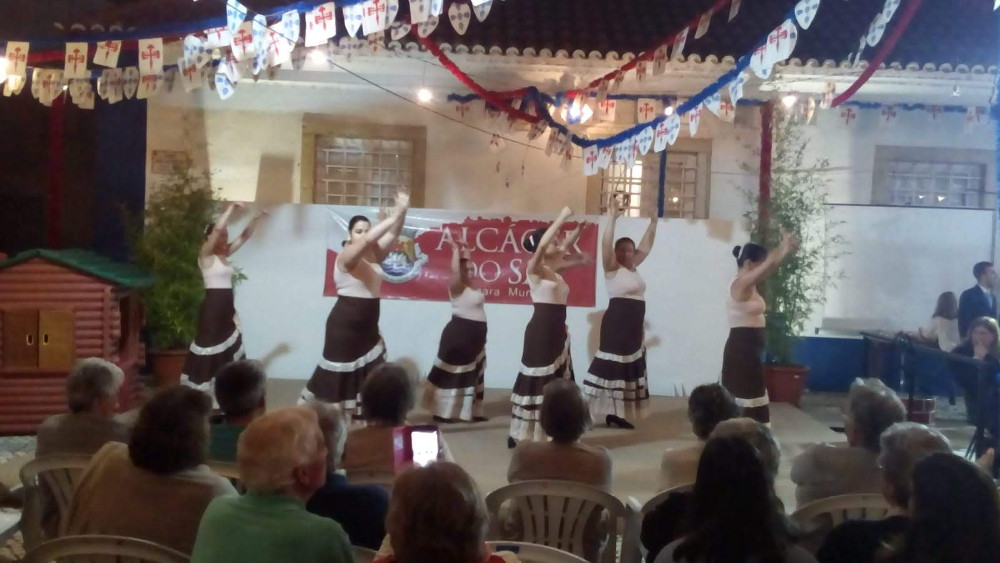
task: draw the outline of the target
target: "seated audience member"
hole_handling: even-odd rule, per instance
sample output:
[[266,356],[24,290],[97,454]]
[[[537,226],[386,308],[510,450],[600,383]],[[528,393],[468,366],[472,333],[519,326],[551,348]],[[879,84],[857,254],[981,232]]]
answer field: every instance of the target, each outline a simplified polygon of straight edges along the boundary
[[239,436],[250,422],[265,412],[266,374],[261,363],[255,360],[238,360],[223,366],[214,379],[216,400],[223,413],[223,419],[212,424],[210,428],[210,438],[209,459],[216,461],[236,462],[237,444]]
[[415,467],[407,470],[396,479],[386,524],[392,554],[376,560],[377,563],[503,563],[503,559],[489,552],[485,542],[488,525],[488,515],[483,498],[471,477],[458,465],[448,462],[437,462],[424,467]]
[[[407,424],[406,417],[415,404],[415,392],[410,377],[402,366],[388,362],[377,367],[367,378],[361,388],[362,413],[366,420],[366,427],[349,430],[347,435],[341,467],[346,470],[349,480],[352,472],[367,472],[392,476],[394,471],[393,428]],[[442,435],[440,439],[441,449],[440,460],[452,460]]]
[[[968,335],[962,343],[951,352],[956,354],[984,361],[988,364],[982,388],[986,393],[983,398],[983,415],[986,419],[986,428],[996,437],[996,415],[997,409],[995,376],[1000,370],[1000,332],[996,320],[988,317],[981,317],[972,321],[969,327]],[[980,416],[980,369],[976,365],[954,361],[950,363],[950,368],[957,383],[964,391],[967,414],[967,421],[971,424],[977,424]]]
[[908,508],[910,500],[913,469],[920,460],[934,452],[951,453],[950,443],[940,432],[917,423],[901,422],[893,425],[882,434],[879,461],[882,479],[882,492],[891,509],[885,519],[873,521],[858,520],[845,522],[832,530],[817,553],[819,563],[869,563],[882,560],[891,553],[892,546],[896,546],[909,525]]
[[919,462],[913,472],[910,512],[911,523],[892,562],[897,563],[980,563],[1000,561],[1000,515],[996,485],[990,477],[973,463],[951,453],[933,453]]
[[580,438],[591,424],[591,417],[587,403],[580,389],[574,382],[564,379],[557,379],[544,386],[540,420],[540,424],[551,441],[521,441],[514,450],[508,471],[508,482],[540,479],[563,480],[588,484],[607,490],[611,488],[612,462],[605,448],[589,446],[580,442]]
[[313,402],[306,405],[316,412],[328,451],[327,472],[324,485],[314,493],[305,506],[310,512],[336,520],[343,528],[354,545],[378,550],[385,535],[385,518],[389,503],[389,493],[385,488],[377,485],[350,485],[345,476],[336,474],[337,462],[342,456],[346,434],[345,422],[339,410],[334,406],[318,402]]
[[130,428],[114,417],[118,407],[118,396],[124,377],[122,370],[111,362],[98,358],[87,358],[76,363],[66,378],[66,394],[69,412],[49,417],[38,427],[36,457],[42,457],[52,454],[79,454],[92,455],[107,442],[128,442]]
[[212,408],[212,398],[203,392],[182,386],[177,386],[158,393],[141,410],[128,445],[110,442],[96,453],[77,486],[68,510],[66,531],[68,535],[99,534],[133,537],[155,542],[185,553],[191,553],[201,516],[213,498],[222,495],[235,495],[236,491],[228,480],[211,472],[204,464],[207,455],[209,418]]
[[958,301],[955,293],[949,291],[939,294],[936,307],[931,319],[927,325],[918,329],[916,336],[935,345],[941,350],[949,352],[959,345],[961,340],[959,333],[958,320]]
[[880,448],[879,438],[883,431],[895,423],[905,420],[906,412],[903,404],[893,391],[876,379],[860,380],[854,382],[849,391],[845,430],[847,446],[819,444],[809,448],[794,460],[791,471],[791,479],[796,485],[796,499],[799,507],[816,500],[844,494],[879,493],[883,489],[877,461]]
[[655,559],[655,563],[761,563],[765,562],[806,563],[816,561],[807,551],[793,545],[791,526],[773,490],[773,474],[756,447],[740,437],[712,437],[707,443],[700,459],[692,499],[687,530],[683,536],[663,548]]
[[[669,494],[668,498],[643,518],[640,538],[643,545],[648,550],[647,561],[652,562],[664,547],[679,538],[689,529],[687,526],[694,500],[694,492],[677,492]],[[780,446],[769,427],[752,419],[743,417],[731,419],[719,422],[709,438],[721,438],[734,437],[743,439],[755,447],[773,483],[780,465]]]
[[252,421],[243,432],[238,443],[238,462],[241,480],[247,491],[246,495],[217,498],[210,504],[201,521],[191,563],[271,563],[285,561],[300,563],[352,563],[353,557],[350,541],[338,522],[307,512],[305,503],[326,481],[328,451],[315,412],[307,407],[299,406],[268,413]]
[[665,490],[675,486],[693,483],[696,476],[698,461],[705,442],[718,423],[739,416],[739,410],[731,394],[717,383],[698,386],[692,391],[688,401],[688,418],[691,423],[693,432],[698,441],[689,445],[666,450],[662,456],[659,486],[660,490]]

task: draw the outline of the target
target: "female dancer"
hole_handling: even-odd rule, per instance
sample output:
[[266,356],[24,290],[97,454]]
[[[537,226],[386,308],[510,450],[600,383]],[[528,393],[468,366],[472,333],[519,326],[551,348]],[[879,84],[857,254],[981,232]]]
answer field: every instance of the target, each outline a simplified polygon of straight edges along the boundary
[[512,396],[512,417],[508,443],[508,448],[513,448],[518,440],[544,440],[545,436],[539,423],[539,417],[544,385],[558,377],[574,380],[568,331],[566,325],[566,309],[569,287],[558,272],[567,267],[587,261],[586,257],[566,256],[578,237],[582,224],[564,238],[561,244],[553,245],[561,227],[573,213],[567,206],[547,229],[534,231],[525,242],[525,249],[533,253],[527,264],[528,284],[535,309],[525,331],[522,358],[522,367],[515,381]]
[[765,344],[765,321],[766,302],[757,290],[757,285],[775,271],[786,258],[797,250],[800,242],[793,236],[784,233],[779,247],[770,253],[762,246],[750,243],[742,247],[736,246],[732,252],[738,263],[738,274],[730,287],[727,304],[730,332],[724,351],[721,383],[734,397],[737,405],[743,409],[743,415],[765,423],[769,422],[769,401],[764,383],[762,357]]
[[334,275],[338,298],[327,319],[324,351],[322,357],[299,399],[300,404],[315,399],[338,404],[343,412],[358,417],[362,415],[358,399],[361,386],[368,373],[385,361],[385,347],[380,334],[378,325],[380,314],[380,291],[383,278],[380,264],[389,253],[402,229],[409,204],[409,193],[401,189],[397,194],[394,207],[388,217],[373,226],[365,216],[353,216],[349,222],[349,237],[336,259]]
[[437,357],[428,376],[423,398],[424,406],[433,413],[434,420],[443,423],[450,423],[459,420],[477,422],[488,420],[482,415],[482,404],[484,396],[484,374],[486,362],[486,344],[487,328],[483,293],[473,286],[474,264],[470,261],[469,250],[453,245],[451,265],[452,269],[449,288],[453,316],[442,332]]
[[624,418],[628,414],[637,415],[643,404],[649,398],[643,330],[645,307],[644,296],[646,285],[636,269],[650,254],[655,237],[657,218],[653,215],[638,248],[632,239],[624,237],[614,241],[616,221],[620,211],[617,196],[612,196],[609,203],[611,216],[602,238],[602,257],[607,289],[610,299],[608,308],[602,320],[599,350],[591,364],[583,388],[589,400],[591,413],[596,419],[604,413],[606,425],[630,429],[635,427]]
[[198,264],[202,274],[205,288],[205,295],[201,305],[198,327],[195,339],[189,347],[181,377],[182,384],[199,389],[213,395],[213,376],[224,364],[246,357],[234,304],[233,279],[234,268],[228,261],[229,256],[239,250],[253,234],[260,220],[267,212],[260,211],[253,217],[238,238],[229,243],[227,224],[234,211],[244,207],[243,203],[235,202],[230,204],[217,220],[206,228],[204,241],[199,253]]

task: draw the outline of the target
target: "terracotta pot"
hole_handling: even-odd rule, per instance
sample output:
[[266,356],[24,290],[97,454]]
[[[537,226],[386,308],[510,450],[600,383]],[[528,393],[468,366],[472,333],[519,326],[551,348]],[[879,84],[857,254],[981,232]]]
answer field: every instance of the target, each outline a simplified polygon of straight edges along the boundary
[[187,354],[187,350],[163,350],[151,352],[152,364],[151,369],[154,379],[154,385],[158,389],[179,385],[185,359]]
[[765,364],[764,371],[765,382],[770,401],[788,403],[796,407],[800,407],[800,401],[805,388],[806,378],[809,368],[801,365],[775,365]]

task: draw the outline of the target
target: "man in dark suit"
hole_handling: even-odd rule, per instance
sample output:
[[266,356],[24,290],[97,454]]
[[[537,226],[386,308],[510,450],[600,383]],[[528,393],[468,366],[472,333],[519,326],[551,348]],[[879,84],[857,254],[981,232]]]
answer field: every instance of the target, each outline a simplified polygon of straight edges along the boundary
[[997,299],[993,292],[997,277],[992,262],[979,262],[974,267],[973,272],[978,284],[964,291],[961,295],[959,302],[958,324],[961,337],[966,338],[971,323],[977,318],[986,316],[997,319]]

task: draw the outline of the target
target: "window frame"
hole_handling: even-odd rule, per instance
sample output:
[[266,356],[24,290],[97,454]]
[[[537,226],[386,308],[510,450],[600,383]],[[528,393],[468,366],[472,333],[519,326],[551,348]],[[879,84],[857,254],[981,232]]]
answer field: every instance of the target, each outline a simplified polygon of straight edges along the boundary
[[[993,151],[978,149],[956,149],[929,147],[881,146],[875,146],[870,204],[891,207],[909,207],[927,209],[950,209],[989,210],[996,208],[996,163]],[[924,205],[908,205],[893,202],[891,197],[892,191],[889,180],[892,162],[919,162],[941,164],[967,164],[984,166],[983,184],[980,207]]]
[[401,140],[411,142],[413,148],[411,158],[411,207],[420,208],[424,206],[426,183],[427,130],[424,126],[390,125],[341,119],[317,114],[304,114],[302,128],[299,202],[308,204],[333,205],[315,201],[316,193],[316,162],[317,138],[326,136],[372,140]]

